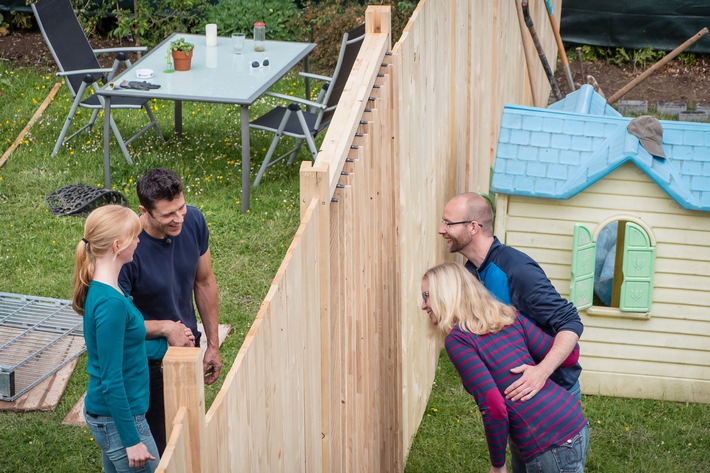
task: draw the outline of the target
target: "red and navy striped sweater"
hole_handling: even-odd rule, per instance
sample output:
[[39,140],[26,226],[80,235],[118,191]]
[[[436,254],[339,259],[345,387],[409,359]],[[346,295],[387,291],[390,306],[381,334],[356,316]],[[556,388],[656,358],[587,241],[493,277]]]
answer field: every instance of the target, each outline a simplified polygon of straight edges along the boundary
[[[587,424],[579,402],[567,391],[548,379],[541,391],[528,401],[511,401],[504,398],[504,390],[522,375],[510,373],[510,369],[525,364],[533,365],[542,360],[552,346],[553,338],[546,334],[526,318],[518,315],[514,323],[495,334],[478,335],[465,332],[456,326],[446,338],[446,349],[449,357],[456,368],[467,391],[473,395],[482,415],[492,466],[499,467],[505,464],[506,443],[509,435],[518,447],[526,463],[548,450],[562,444],[580,431]],[[575,365],[579,356],[578,345],[561,366]]]

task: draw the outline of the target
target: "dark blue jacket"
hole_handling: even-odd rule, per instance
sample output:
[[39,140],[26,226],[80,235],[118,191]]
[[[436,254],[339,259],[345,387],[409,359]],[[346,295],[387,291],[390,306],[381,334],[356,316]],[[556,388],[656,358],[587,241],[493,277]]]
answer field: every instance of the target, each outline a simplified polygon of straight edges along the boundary
[[[489,291],[504,303],[513,305],[519,312],[533,322],[545,332],[554,337],[558,332],[566,330],[581,336],[584,328],[577,310],[573,304],[560,296],[540,266],[531,257],[516,249],[502,244],[496,237],[481,266],[477,268],[469,261],[465,264],[468,270],[479,277]],[[565,389],[570,389],[577,381],[582,369],[578,363],[571,367],[557,369],[550,378]]]

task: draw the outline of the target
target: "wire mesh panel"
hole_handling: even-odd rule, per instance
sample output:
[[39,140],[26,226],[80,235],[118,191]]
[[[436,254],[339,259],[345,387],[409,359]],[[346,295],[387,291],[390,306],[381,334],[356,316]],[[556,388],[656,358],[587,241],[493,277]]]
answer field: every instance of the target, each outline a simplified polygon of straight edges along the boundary
[[12,401],[60,369],[82,353],[85,349],[83,334],[83,319],[71,308],[71,301],[6,293],[0,292],[0,400]]

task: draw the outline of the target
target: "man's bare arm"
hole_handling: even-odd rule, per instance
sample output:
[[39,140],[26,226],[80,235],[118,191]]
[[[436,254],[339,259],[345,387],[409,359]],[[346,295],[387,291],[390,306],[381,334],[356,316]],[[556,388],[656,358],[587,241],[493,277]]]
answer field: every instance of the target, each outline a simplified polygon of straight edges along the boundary
[[145,320],[145,325],[147,334],[146,338],[151,339],[163,337],[166,338],[170,346],[185,347],[194,347],[194,337],[191,337],[186,334],[185,327],[182,323],[169,320]]
[[211,384],[219,377],[222,365],[221,358],[219,352],[218,317],[219,312],[217,284],[212,266],[210,249],[209,249],[199,258],[194,289],[195,302],[202,321],[207,339],[207,347],[203,361],[206,384]]

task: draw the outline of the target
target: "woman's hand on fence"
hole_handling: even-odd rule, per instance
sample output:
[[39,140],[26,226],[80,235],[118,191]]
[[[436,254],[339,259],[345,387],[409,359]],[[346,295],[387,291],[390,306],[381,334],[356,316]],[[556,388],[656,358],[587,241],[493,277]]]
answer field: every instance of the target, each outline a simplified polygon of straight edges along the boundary
[[127,448],[126,447],[126,451],[129,462],[129,467],[136,468],[143,467],[148,460],[153,460],[156,458],[150,454],[147,447],[143,443],[139,443],[135,445]]

